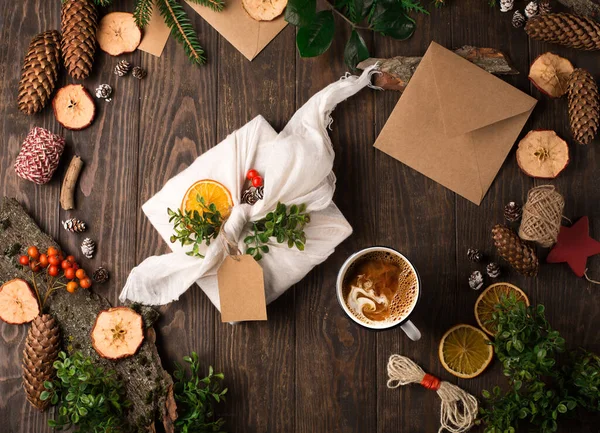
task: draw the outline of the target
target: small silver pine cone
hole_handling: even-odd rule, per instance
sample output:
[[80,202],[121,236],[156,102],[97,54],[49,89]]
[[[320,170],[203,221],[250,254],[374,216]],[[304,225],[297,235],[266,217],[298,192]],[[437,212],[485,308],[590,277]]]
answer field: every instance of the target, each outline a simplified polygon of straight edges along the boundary
[[526,18],[531,18],[534,16],[538,15],[538,6],[536,2],[532,1],[527,4],[527,5],[524,10]]
[[496,263],[492,262],[487,265],[486,270],[487,275],[491,278],[497,278],[500,276],[501,272],[500,266]]
[[513,15],[512,22],[513,27],[518,28],[519,28],[523,27],[526,22],[526,18],[520,10],[516,10]]
[[85,222],[82,221],[76,218],[71,218],[65,221],[62,221],[62,224],[65,230],[76,233],[80,233],[85,231],[87,228]]
[[258,200],[262,200],[264,197],[264,185],[259,186],[261,187],[256,188],[255,195],[257,199]]
[[139,66],[135,66],[132,71],[133,78],[134,77],[138,79],[141,80],[146,77],[147,73],[144,69]]
[[469,285],[471,289],[476,290],[480,290],[483,285],[483,276],[480,271],[475,271],[470,275],[469,280]]
[[504,216],[507,221],[511,222],[515,222],[521,219],[522,213],[522,207],[518,204],[515,202],[511,201],[505,206],[504,211]]
[[96,245],[94,241],[89,238],[85,238],[82,243],[81,248],[81,250],[84,256],[89,259],[92,259],[95,251]]
[[131,64],[125,60],[120,60],[115,67],[114,72],[114,74],[120,77],[122,77],[129,73],[131,69]]
[[95,90],[95,94],[96,98],[100,99],[104,99],[108,101],[110,101],[110,97],[112,93],[112,89],[110,85],[106,84],[100,84]]
[[109,273],[105,268],[101,267],[99,267],[94,271],[92,275],[92,279],[97,283],[105,283],[109,278]]
[[552,8],[550,4],[550,1],[544,0],[540,2],[538,6],[540,16],[541,15],[546,15],[552,12]]
[[255,192],[255,187],[251,187],[243,191],[242,196],[242,203],[253,205],[258,201],[258,199]]
[[473,248],[469,248],[467,252],[467,257],[468,255],[469,260],[476,263],[481,261],[483,259],[483,255],[480,250]]
[[508,12],[512,10],[514,6],[514,0],[500,0],[500,11],[503,12]]

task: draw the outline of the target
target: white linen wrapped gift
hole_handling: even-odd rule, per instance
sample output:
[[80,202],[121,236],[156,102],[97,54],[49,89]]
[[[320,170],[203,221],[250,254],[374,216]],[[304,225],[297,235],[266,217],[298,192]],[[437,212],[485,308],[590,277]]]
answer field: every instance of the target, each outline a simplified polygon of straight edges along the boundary
[[[168,181],[160,191],[143,205],[142,209],[163,239],[171,245],[172,253],[148,258],[132,270],[120,297],[121,302],[128,300],[148,305],[162,305],[175,300],[196,282],[220,311],[217,271],[225,258],[231,252],[228,245],[234,244],[243,253],[246,247],[243,241],[248,234],[252,222],[261,219],[280,202],[289,205],[305,203],[311,218],[305,229],[307,239],[304,252],[288,247],[287,243],[280,244],[273,240],[268,243],[270,250],[259,262],[263,269],[266,301],[271,302],[304,277],[312,268],[326,260],[336,246],[351,234],[352,228],[332,201],[335,185],[333,169],[334,153],[327,129],[331,119],[330,115],[336,105],[370,84],[370,75],[374,72],[372,67],[359,76],[346,76],[319,92],[298,110],[279,135],[261,115],[257,117],[232,134],[212,149],[200,156],[186,169]],[[232,194],[234,205],[217,238],[205,249],[205,259],[185,255],[192,247],[169,242],[174,230],[166,209],[178,209],[186,191],[192,184],[201,179],[213,179],[227,187]],[[253,167],[264,177],[264,199],[251,206],[240,201],[247,171]]]

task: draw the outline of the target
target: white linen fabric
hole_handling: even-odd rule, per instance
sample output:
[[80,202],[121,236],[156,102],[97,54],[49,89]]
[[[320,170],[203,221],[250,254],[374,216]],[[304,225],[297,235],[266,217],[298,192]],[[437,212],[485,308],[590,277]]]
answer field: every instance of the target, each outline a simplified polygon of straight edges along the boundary
[[[291,286],[302,279],[313,267],[325,261],[337,245],[351,234],[352,228],[332,201],[335,185],[333,170],[334,151],[326,129],[331,121],[330,115],[336,105],[370,84],[370,76],[374,71],[373,67],[364,71],[361,76],[347,76],[321,90],[299,109],[279,135],[262,116],[258,116],[210,150],[200,156],[186,169],[168,181],[160,191],[143,205],[142,209],[163,239],[171,245],[172,253],[148,258],[132,270],[119,298],[123,302],[128,300],[148,305],[162,305],[178,299],[195,281],[220,311],[217,271],[227,254],[234,254],[229,245],[236,245],[241,253],[245,251],[244,239],[249,233],[251,222],[261,219],[280,202],[290,205],[305,203],[312,219],[305,229],[307,241],[304,252],[288,248],[287,243],[279,244],[274,240],[269,243],[270,250],[259,262],[263,269],[267,304],[272,302]],[[166,208],[177,209],[188,187],[200,179],[213,179],[225,185],[232,194],[234,205],[218,237],[204,250],[205,258],[192,257],[184,254],[192,248],[170,243],[173,227],[169,220]],[[240,202],[246,172],[253,167],[264,177],[264,199],[251,206]]]

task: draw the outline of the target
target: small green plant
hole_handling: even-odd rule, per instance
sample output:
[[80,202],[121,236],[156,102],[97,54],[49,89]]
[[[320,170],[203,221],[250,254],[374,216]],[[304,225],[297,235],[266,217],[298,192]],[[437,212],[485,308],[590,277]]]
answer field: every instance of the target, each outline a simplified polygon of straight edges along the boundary
[[256,222],[252,222],[252,228],[253,234],[246,237],[243,242],[247,245],[246,253],[252,255],[257,261],[262,259],[264,253],[269,253],[269,248],[266,244],[271,238],[275,238],[279,244],[286,242],[289,248],[296,247],[298,250],[303,251],[306,243],[306,236],[304,230],[305,225],[310,222],[310,215],[305,212],[306,208],[305,204],[290,206],[288,211],[287,206],[281,203],[278,203],[274,212],[269,212],[266,217]]
[[171,243],[180,242],[182,246],[189,245],[193,245],[193,249],[185,254],[192,256],[204,257],[200,252],[200,248],[203,244],[210,245],[211,240],[216,238],[223,222],[221,214],[213,203],[207,205],[203,197],[197,195],[196,199],[201,205],[203,212],[201,215],[197,210],[182,212],[179,208],[175,211],[169,208],[167,210],[169,217],[169,222],[174,224],[175,234],[170,237]]
[[179,415],[175,423],[177,433],[225,433],[222,429],[225,422],[222,418],[217,418],[215,414],[215,406],[226,399],[227,388],[223,389],[222,384],[224,377],[223,373],[214,373],[212,366],[209,367],[208,376],[201,378],[198,356],[194,351],[191,356],[187,356],[182,359],[189,365],[189,375],[187,369],[178,364],[175,373],[174,395]]
[[564,382],[572,387],[577,396],[578,404],[582,407],[590,411],[600,412],[600,357],[593,353],[580,349],[575,355],[571,366],[565,368],[565,374],[568,379]]
[[44,383],[45,390],[40,395],[41,400],[50,400],[52,405],[58,405],[56,418],[48,421],[49,426],[59,430],[75,427],[75,432],[89,433],[117,433],[122,431],[123,410],[130,406],[130,402],[125,399],[123,386],[114,370],[107,370],[100,366],[94,364],[91,358],[83,356],[82,352],[76,352],[70,357],[64,352],[60,352],[58,360],[54,362],[53,366],[57,374],[56,378],[53,382],[48,381]]

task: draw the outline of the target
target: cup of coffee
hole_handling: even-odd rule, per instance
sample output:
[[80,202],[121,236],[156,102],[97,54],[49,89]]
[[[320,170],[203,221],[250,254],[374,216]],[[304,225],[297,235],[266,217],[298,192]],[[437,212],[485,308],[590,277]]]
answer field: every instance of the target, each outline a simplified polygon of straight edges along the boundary
[[367,328],[377,330],[389,329],[399,325],[411,340],[416,341],[421,338],[421,333],[409,319],[420,297],[421,287],[420,279],[416,270],[409,260],[396,250],[385,247],[370,247],[359,251],[348,258],[342,266],[338,274],[336,286],[337,297],[342,308],[351,319],[360,325]]

